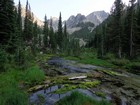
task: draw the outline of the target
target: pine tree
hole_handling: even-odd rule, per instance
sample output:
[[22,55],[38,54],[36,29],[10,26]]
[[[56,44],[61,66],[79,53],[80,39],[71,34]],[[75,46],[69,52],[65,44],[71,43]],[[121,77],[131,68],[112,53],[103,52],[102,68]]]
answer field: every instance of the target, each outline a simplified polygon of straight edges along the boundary
[[[140,42],[139,44],[140,38],[140,4],[138,4],[136,15],[136,30],[134,31],[136,31],[134,43],[135,43],[135,51],[136,49],[135,53],[137,53],[134,55],[139,56],[140,54]],[[139,1],[139,3],[140,3],[140,2]]]
[[130,13],[131,17],[129,18],[131,18],[130,29],[130,40],[129,38],[130,43],[129,43],[130,45],[130,49],[129,53],[130,57],[133,57],[133,52],[134,54],[133,49],[134,44],[133,46],[134,43],[133,41],[134,33],[134,21],[135,9],[135,5],[134,4],[136,0],[130,0],[131,5],[130,9]]
[[22,56],[24,56],[23,51],[24,53],[24,44],[22,30],[22,22],[21,11],[21,7],[20,0],[18,6],[17,19],[17,36],[16,40],[17,46],[16,57],[16,61],[19,67],[20,66],[23,64],[24,57]]
[[47,46],[48,48],[48,42],[49,44],[48,37],[48,27],[47,16],[45,14],[45,18],[43,19],[45,19],[44,23],[43,34],[44,34],[43,41],[45,49]]
[[37,51],[38,38],[38,31],[37,20],[34,24],[33,29],[33,40],[32,44],[33,42],[32,47],[32,52],[35,56]]
[[55,34],[53,30],[52,23],[52,19],[50,19],[50,29],[49,33],[50,41],[50,45],[53,52],[54,54],[56,51],[56,43]]
[[122,15],[123,7],[122,1],[121,0],[117,0],[114,2],[114,6],[112,14],[113,18],[114,26],[112,27],[114,31],[114,33],[113,37],[115,40],[115,49],[117,49],[115,52],[119,53],[117,54],[119,59],[120,58],[122,57],[122,41],[121,36],[122,38],[121,31],[122,31],[121,20],[122,16],[121,18]]
[[26,43],[31,43],[33,36],[33,15],[32,15],[30,6],[28,2],[28,0],[27,0],[26,7],[26,13],[24,23],[24,41],[28,42]]
[[15,49],[12,47],[16,46],[14,45],[14,41],[16,36],[15,32],[16,33],[15,25],[16,27],[15,18],[16,18],[15,15],[15,9],[13,0],[0,0],[0,22],[1,20],[0,27],[0,43],[1,47],[2,47],[8,51],[9,53],[13,53]]
[[64,29],[63,36],[64,34],[63,39],[62,45],[63,47],[63,51],[67,50],[68,45],[67,47],[68,44],[68,37],[67,28],[66,21],[64,25]]
[[18,15],[17,19],[18,31],[19,36],[21,39],[22,41],[22,23],[21,10],[21,4],[19,0],[18,9]]
[[61,11],[60,13],[58,27],[57,38],[57,42],[60,49],[62,49],[63,36],[62,28],[62,24]]

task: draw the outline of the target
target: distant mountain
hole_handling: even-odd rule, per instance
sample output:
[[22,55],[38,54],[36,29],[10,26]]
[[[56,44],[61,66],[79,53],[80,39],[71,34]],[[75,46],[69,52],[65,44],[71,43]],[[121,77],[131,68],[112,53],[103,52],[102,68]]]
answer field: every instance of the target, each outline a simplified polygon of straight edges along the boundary
[[[33,22],[37,22],[38,26],[42,27],[44,24],[44,22],[40,20],[37,16],[34,15],[34,13],[32,13],[33,18]],[[26,14],[25,10],[26,11],[25,7],[21,6],[21,10],[22,22],[23,23],[22,25],[24,28],[24,19]],[[18,8],[18,5],[15,7]]]
[[86,17],[84,15],[78,14],[75,16],[73,15],[69,17],[70,18],[66,21],[68,29],[69,28],[73,28],[78,24],[82,22],[82,21],[86,19]]
[[[57,31],[58,27],[58,20],[60,20],[56,17],[51,17],[52,20],[52,24],[54,31]],[[48,19],[48,25],[50,28],[50,19]]]
[[77,24],[82,23],[83,26],[84,22],[86,26],[87,21],[89,23],[90,22],[94,24],[94,27],[93,28],[100,24],[101,23],[107,18],[109,14],[104,11],[96,11],[89,14],[90,15],[85,16],[81,14],[76,14],[78,15],[74,16],[73,15],[69,17],[70,18],[66,21],[67,25],[68,31],[70,34],[81,29],[82,27],[79,25]]
[[96,26],[103,22],[108,16],[109,14],[104,11],[95,11],[97,12],[93,12],[87,16],[86,17],[86,21],[94,23],[95,25]]
[[[68,18],[68,20],[63,21],[63,27],[65,22],[67,23],[67,29],[69,34],[71,34],[76,31],[80,30],[84,27],[82,26],[87,26],[87,30],[88,28],[89,30],[90,31],[95,27],[101,23],[107,18],[109,14],[104,11],[96,11],[89,14],[90,15],[85,16],[81,14],[80,13],[75,16],[73,15]],[[59,19],[55,17],[52,17],[53,28],[55,32],[56,30],[57,32],[58,25],[58,21]],[[92,26],[88,26],[90,22],[91,24],[92,22]],[[50,19],[49,18],[48,23],[50,23]],[[93,25],[94,23],[94,26]]]

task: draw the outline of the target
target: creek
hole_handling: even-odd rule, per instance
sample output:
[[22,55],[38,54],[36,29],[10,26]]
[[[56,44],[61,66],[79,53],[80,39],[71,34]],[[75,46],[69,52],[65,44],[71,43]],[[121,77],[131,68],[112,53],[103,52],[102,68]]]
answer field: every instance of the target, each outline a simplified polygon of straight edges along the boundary
[[[60,76],[58,75],[64,76],[70,78],[74,78],[79,76],[84,77],[88,76],[86,77],[88,78],[83,78],[74,80],[72,80],[77,82],[86,81],[94,81],[95,79],[101,81],[101,83],[100,85],[89,89],[85,89],[77,88],[66,92],[62,94],[57,94],[52,92],[55,91],[63,87],[64,84],[59,84],[43,89],[36,91],[30,94],[30,99],[29,97],[30,103],[35,103],[33,104],[37,105],[40,103],[39,95],[41,95],[40,97],[44,97],[43,102],[44,104],[42,105],[53,105],[62,98],[66,96],[71,94],[71,92],[76,91],[78,91],[86,95],[87,95],[96,100],[100,100],[103,98],[94,93],[98,92],[106,94],[105,95],[104,99],[110,101],[114,104],[112,105],[140,105],[140,78],[138,75],[132,74],[122,70],[114,70],[110,68],[106,68],[92,65],[78,63],[77,61],[67,60],[62,59],[64,58],[56,57],[52,57],[52,58],[48,60],[49,61],[45,63],[49,65],[49,67],[45,68],[44,66],[44,70],[48,76]],[[90,77],[89,75],[90,73]]]

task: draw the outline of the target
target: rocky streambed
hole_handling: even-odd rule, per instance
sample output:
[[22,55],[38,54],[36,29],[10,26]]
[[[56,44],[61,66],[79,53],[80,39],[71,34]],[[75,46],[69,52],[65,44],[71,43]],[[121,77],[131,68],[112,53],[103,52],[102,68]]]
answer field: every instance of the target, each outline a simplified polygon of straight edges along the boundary
[[42,68],[45,72],[47,76],[45,82],[40,85],[33,87],[29,89],[30,93],[30,97],[29,99],[31,104],[39,105],[37,104],[41,103],[44,105],[53,105],[62,98],[68,95],[72,92],[74,91],[78,91],[82,93],[87,95],[96,100],[102,100],[102,99],[110,101],[113,105],[140,105],[140,78],[138,75],[132,74],[122,70],[114,70],[110,68],[105,68],[97,66],[78,63],[79,62],[69,60],[65,60],[61,58],[57,57],[52,57],[52,58],[47,61],[49,62],[42,63],[41,66]]

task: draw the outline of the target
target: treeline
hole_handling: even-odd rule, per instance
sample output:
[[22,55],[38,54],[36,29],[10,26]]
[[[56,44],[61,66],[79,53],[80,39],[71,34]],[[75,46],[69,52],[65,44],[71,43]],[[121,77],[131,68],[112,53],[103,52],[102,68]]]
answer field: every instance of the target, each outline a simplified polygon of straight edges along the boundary
[[[63,26],[61,14],[60,12],[58,27],[58,30],[56,31],[53,30],[53,26],[52,25],[53,21],[51,18],[48,22],[47,17],[45,14],[44,22],[44,26],[42,27],[38,26],[37,20],[36,22],[34,22],[34,18],[30,5],[27,0],[26,6],[25,17],[20,16],[22,15],[22,10],[20,0],[17,9],[15,6],[13,0],[0,0],[0,23],[1,21],[0,28],[0,67],[2,71],[6,70],[7,65],[4,64],[9,64],[14,63],[19,66],[23,68],[27,67],[27,62],[28,62],[33,58],[40,52],[47,53],[64,53],[67,55],[78,55],[80,51],[79,49],[79,45],[78,40],[70,39],[67,32],[66,21],[64,27]],[[24,18],[24,22],[23,19],[23,17]]]
[[113,7],[111,9],[111,13],[107,19],[101,24],[95,28],[93,32],[95,36],[93,41],[90,42],[90,46],[92,45],[93,47],[98,49],[98,55],[99,57],[103,57],[108,53],[112,53],[116,55],[116,57],[121,58],[128,58],[132,59],[137,57],[140,56],[140,42],[139,44],[140,38],[140,4],[136,3],[135,4],[135,0],[130,0],[129,5],[127,6],[123,4],[121,0],[115,0]]

